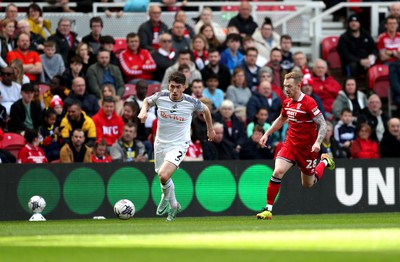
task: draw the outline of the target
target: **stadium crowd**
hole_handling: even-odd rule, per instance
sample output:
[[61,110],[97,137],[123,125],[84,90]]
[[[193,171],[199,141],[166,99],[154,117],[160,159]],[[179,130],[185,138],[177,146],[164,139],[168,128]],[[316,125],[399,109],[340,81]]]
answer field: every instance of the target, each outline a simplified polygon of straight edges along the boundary
[[390,71],[390,80],[394,106],[400,107],[400,2],[392,3],[389,15],[384,19],[382,35],[372,36],[362,26],[360,18],[355,14],[349,16],[346,23],[347,31],[339,38],[338,51],[342,63],[343,83],[329,73],[329,64],[322,59],[308,62],[305,52],[292,52],[293,41],[291,35],[280,35],[274,31],[273,21],[266,16],[261,26],[257,24],[251,15],[252,7],[247,1],[242,1],[237,14],[224,26],[213,21],[213,9],[204,7],[195,26],[187,25],[184,10],[177,10],[171,29],[163,22],[161,6],[151,5],[148,9],[149,20],[140,25],[138,31],[126,35],[126,49],[114,50],[115,40],[113,36],[101,34],[105,22],[99,17],[92,17],[89,24],[91,31],[87,36],[79,36],[71,30],[71,20],[60,18],[55,33],[39,5],[33,3],[26,10],[26,18],[17,22],[18,7],[10,3],[5,10],[5,16],[0,23],[0,65],[1,69],[0,96],[0,141],[11,132],[24,136],[26,145],[14,156],[1,143],[0,158],[2,163],[93,162],[144,162],[152,159],[154,138],[157,130],[157,110],[151,110],[145,123],[141,123],[137,117],[145,97],[168,87],[168,76],[177,71],[184,73],[188,82],[185,93],[201,100],[212,111],[216,136],[214,142],[207,141],[205,120],[202,114],[194,114],[192,126],[192,141],[186,154],[185,161],[249,159],[273,159],[285,138],[287,123],[268,140],[268,147],[262,149],[258,143],[261,137],[280,113],[285,94],[282,83],[285,74],[295,70],[303,74],[302,91],[314,98],[328,123],[328,131],[321,148],[321,153],[327,153],[334,158],[365,158],[400,157],[400,121],[397,109],[391,119],[383,110],[381,98],[360,88],[368,68],[378,63],[388,64]]

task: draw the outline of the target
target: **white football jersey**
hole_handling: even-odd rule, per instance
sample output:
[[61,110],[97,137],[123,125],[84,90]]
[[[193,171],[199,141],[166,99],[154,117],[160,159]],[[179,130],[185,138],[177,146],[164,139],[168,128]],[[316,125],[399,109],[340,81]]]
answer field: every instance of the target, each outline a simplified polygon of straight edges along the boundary
[[190,132],[193,111],[202,112],[205,110],[204,105],[199,100],[183,93],[183,99],[179,101],[173,101],[169,98],[170,93],[167,89],[154,94],[147,99],[150,106],[157,105],[158,124],[155,142],[163,144],[179,144],[191,141]]

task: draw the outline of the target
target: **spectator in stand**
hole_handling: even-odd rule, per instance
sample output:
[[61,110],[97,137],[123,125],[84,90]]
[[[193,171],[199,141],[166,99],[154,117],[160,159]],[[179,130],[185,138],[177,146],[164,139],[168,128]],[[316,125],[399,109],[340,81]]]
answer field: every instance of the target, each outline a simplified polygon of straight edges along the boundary
[[61,125],[61,122],[64,117],[66,113],[64,110],[64,104],[61,98],[57,95],[55,95],[52,99],[49,107],[50,109],[54,109],[57,115],[56,114],[56,119],[55,126],[58,127]]
[[200,79],[194,79],[190,86],[191,94],[192,97],[199,99],[203,97],[204,86],[202,80]]
[[[281,87],[277,87],[273,82],[273,78],[274,78],[272,69],[269,67],[265,66],[261,68],[260,69],[258,74],[259,82],[261,82],[265,80],[271,83],[272,90],[283,102],[286,98],[286,95],[284,94],[282,89]],[[258,89],[258,87],[256,87],[256,88],[251,91],[254,91]]]
[[[397,18],[399,22],[400,18],[400,2],[394,2],[389,8],[389,12],[388,16],[393,16]],[[378,32],[380,34],[384,33],[386,31],[385,22],[385,18],[384,20],[380,22]],[[400,27],[396,30],[399,32],[400,32]]]
[[41,138],[40,146],[44,152],[46,157],[49,162],[59,159],[59,154],[61,147],[60,141],[61,135],[59,131],[59,127],[56,126],[57,114],[55,110],[50,108],[45,111],[43,124],[39,128],[39,133],[42,139]]
[[205,80],[206,84],[206,87],[203,92],[203,96],[211,100],[215,108],[218,109],[220,108],[221,104],[224,99],[224,92],[216,87],[218,87],[218,76],[215,74],[209,74],[207,79]]
[[14,69],[11,67],[8,67],[1,69],[1,74],[0,91],[2,95],[2,100],[1,104],[6,108],[7,115],[11,114],[10,113],[10,109],[12,104],[21,98],[21,85],[20,85],[12,80],[16,77],[15,76]]
[[107,143],[107,146],[112,146],[122,135],[123,130],[124,126],[124,122],[121,116],[117,115],[115,111],[115,101],[112,96],[108,96],[103,99],[102,106],[98,113],[92,117],[96,127],[96,134],[98,143],[101,139],[105,139]]
[[175,20],[173,23],[172,30],[171,28],[170,32],[172,36],[172,46],[175,51],[179,53],[182,50],[186,50],[190,49],[190,47],[191,39],[184,36],[185,26],[186,25],[182,22]]
[[76,50],[75,51],[75,55],[81,57],[82,61],[82,71],[85,76],[86,74],[88,69],[90,65],[94,64],[96,62],[94,57],[97,57],[89,50],[89,46],[88,44],[84,42],[80,42],[77,46]]
[[308,66],[308,63],[306,55],[301,51],[298,51],[294,53],[293,57],[294,65],[294,69],[293,67],[292,71],[297,71],[303,74],[303,76],[309,74],[311,74],[311,71]]
[[[2,35],[3,28],[2,27],[0,34],[0,49],[1,47],[0,54],[0,68],[4,68],[7,67],[6,59],[8,51],[9,51],[8,45],[6,40]],[[8,21],[8,19],[6,19],[1,22],[0,23],[1,26],[3,23],[3,21]]]
[[347,31],[340,36],[337,48],[340,57],[342,68],[342,73],[346,76],[358,77],[362,75],[365,76],[368,68],[372,66],[375,62],[378,56],[378,52],[376,47],[375,42],[371,35],[365,30],[361,28],[360,21],[357,15],[353,15],[349,16],[348,21]]
[[242,36],[242,37],[251,36],[258,27],[257,23],[256,23],[251,15],[252,9],[252,7],[248,1],[242,1],[240,5],[239,6],[239,10],[238,14],[229,21],[228,26],[235,26],[239,31]]
[[110,163],[112,162],[112,158],[111,157],[107,152],[107,144],[105,140],[103,138],[100,142],[96,142],[93,148],[91,156],[91,162],[94,163]]
[[39,56],[37,52],[29,50],[30,40],[28,34],[22,33],[18,36],[17,43],[18,48],[14,51],[8,52],[7,57],[7,61],[9,64],[14,60],[18,58],[22,60],[23,64],[24,72],[28,77],[32,81],[36,81],[37,77],[42,73],[42,64]]
[[[105,35],[107,36],[102,36],[100,39],[100,44],[102,49],[108,50],[110,53],[110,63],[119,67],[119,60],[113,49],[114,49],[115,41],[113,37],[109,35]],[[92,61],[90,61],[90,64],[92,64]],[[95,60],[94,62],[96,62]]]
[[247,139],[245,143],[243,145],[239,154],[239,158],[243,160],[250,159],[248,160],[261,159],[272,159],[274,151],[272,147],[271,146],[261,147],[259,143],[259,142],[265,131],[261,126],[255,126],[252,133],[251,137]]
[[364,123],[362,123],[358,132],[358,135],[351,145],[350,150],[351,158],[362,159],[367,159],[380,158],[379,148],[379,144],[375,141],[370,138],[371,134],[371,128],[368,124]]
[[343,152],[340,148],[338,142],[334,139],[333,134],[333,126],[331,122],[327,121],[326,120],[327,126],[327,131],[325,136],[321,144],[320,155],[323,154],[328,154],[330,158],[344,158]]
[[247,114],[247,121],[251,120],[259,108],[263,107],[268,109],[269,115],[267,121],[268,123],[272,123],[279,115],[282,102],[276,94],[272,92],[272,88],[270,82],[263,80],[259,86],[258,91],[253,92],[253,94],[248,101],[246,110]]
[[334,129],[334,138],[338,143],[341,149],[344,156],[348,158],[350,157],[350,147],[352,143],[356,136],[356,127],[352,122],[352,117],[353,119],[352,113],[348,108],[344,108],[341,113],[340,120],[335,126]]
[[70,59],[69,63],[69,67],[64,71],[63,76],[64,81],[65,85],[68,89],[71,89],[73,80],[77,77],[85,78],[85,74],[82,72],[83,64],[82,58],[78,56],[74,56]]
[[27,13],[28,21],[30,28],[31,32],[32,32],[39,35],[45,39],[47,39],[51,34],[52,36],[52,28],[51,21],[43,18],[43,12],[39,5],[35,3],[32,3],[29,7],[28,5]]
[[[15,28],[16,21],[11,19],[5,19],[1,21],[2,26],[2,29],[0,34],[0,38],[2,39],[1,43],[2,42],[5,44],[4,47],[6,50],[11,51],[15,49],[16,47],[15,39],[15,35],[16,27]],[[3,43],[2,45],[3,48]]]
[[213,17],[212,10],[210,7],[204,7],[201,12],[200,15],[199,21],[196,23],[194,28],[195,34],[199,33],[201,27],[205,24],[210,24],[212,27],[215,35],[219,42],[222,43],[225,41],[226,37],[225,33],[222,27],[217,23],[212,21]]
[[192,132],[193,130],[191,126],[191,141],[189,142],[189,146],[187,150],[184,158],[183,161],[202,161],[204,160],[203,156],[203,152],[200,141],[198,140],[194,140],[192,136]]
[[115,90],[113,85],[109,84],[104,84],[102,88],[101,89],[101,97],[99,100],[99,106],[101,107],[103,103],[104,98],[108,96],[110,96],[114,98],[115,104],[115,113],[116,111],[117,115],[122,116],[123,112],[123,102],[120,97],[115,94]]
[[69,19],[65,18],[61,18],[58,23],[58,27],[57,28],[56,33],[49,37],[49,40],[55,41],[56,45],[56,52],[60,54],[63,58],[65,66],[66,65],[67,65],[70,58],[75,54],[75,50],[79,42],[77,38],[77,33],[71,31],[71,22]]
[[146,162],[148,158],[147,153],[145,149],[145,146],[140,140],[136,139],[137,133],[137,127],[132,121],[128,121],[124,126],[122,137],[113,144],[110,150],[110,154],[114,162]]
[[28,77],[23,73],[23,64],[21,60],[21,59],[16,58],[18,59],[14,59],[10,64],[10,68],[11,66],[14,70],[15,74],[15,82],[16,82],[21,85],[26,83],[30,83],[30,81]]
[[227,67],[221,63],[221,57],[217,49],[213,48],[211,48],[208,52],[208,58],[209,62],[201,71],[202,79],[207,79],[210,74],[217,74],[218,76],[218,81],[219,83],[218,88],[225,92],[227,91],[227,89],[231,82],[231,75],[228,67]]
[[87,43],[89,46],[90,50],[93,54],[97,54],[97,53],[100,48],[101,31],[102,31],[103,27],[103,21],[100,17],[96,16],[98,17],[92,17],[90,20],[90,26],[91,32],[87,35],[82,38],[82,42]]
[[72,132],[77,129],[81,129],[84,133],[86,140],[85,142],[89,147],[93,146],[96,140],[96,127],[92,119],[88,116],[86,114],[82,109],[80,103],[77,101],[75,101],[69,105],[67,110],[67,114],[65,116],[62,120],[60,125],[61,135],[65,142],[67,143],[71,142]]
[[282,35],[280,39],[280,44],[282,56],[281,66],[283,70],[284,70],[287,72],[291,72],[294,66],[293,55],[291,51],[290,51],[292,47],[292,37],[289,35]]
[[33,129],[37,130],[41,124],[42,110],[40,104],[32,102],[34,94],[34,88],[33,84],[30,83],[22,85],[21,90],[21,94],[22,98],[18,100],[11,106],[10,113],[10,118],[8,122],[8,129],[10,132],[21,133],[28,129]]
[[[0,21],[0,27],[1,25],[3,20],[8,19],[14,20],[15,22],[15,28],[17,28],[17,24],[18,8],[14,3],[11,3],[7,5],[5,9],[5,15],[4,19]],[[1,31],[1,27],[0,29]],[[16,31],[15,33],[17,33]]]
[[17,163],[28,164],[35,164],[48,163],[48,161],[43,151],[39,146],[39,134],[36,130],[28,129],[24,132],[24,137],[26,141],[26,145],[20,150],[18,154]]
[[256,63],[258,52],[256,48],[254,47],[249,47],[249,48],[245,50],[245,56],[243,62],[239,67],[243,69],[245,73],[245,76],[248,88],[252,89],[253,90],[257,87],[259,83],[258,74],[260,68]]
[[213,125],[216,135],[212,142],[204,141],[202,145],[203,152],[203,156],[204,160],[234,160],[238,159],[238,153],[235,149],[235,145],[228,140],[224,138],[224,125],[220,123],[216,122]]
[[159,35],[168,31],[168,26],[161,21],[161,10],[160,6],[154,5],[150,5],[148,10],[149,14],[149,20],[140,25],[138,33],[140,40],[140,48],[146,49],[150,51],[157,50],[159,47]]
[[144,80],[150,84],[155,83],[152,79],[152,74],[156,69],[156,64],[148,50],[140,48],[139,44],[140,40],[138,35],[134,33],[129,33],[126,38],[127,48],[119,54],[119,58],[122,72],[125,78],[126,83],[136,84],[136,82],[140,80]]
[[[135,97],[131,97],[126,101],[131,100],[135,101],[138,103],[140,110],[142,107],[143,102],[147,95],[148,85],[145,81],[139,81],[136,85],[136,95]],[[146,129],[151,129],[152,127],[153,122],[156,118],[156,114],[155,107],[151,107],[147,113],[147,118],[144,124],[145,124]],[[136,112],[136,118],[139,113],[140,112]]]
[[191,48],[195,64],[196,64],[196,68],[200,71],[206,67],[209,63],[208,54],[208,50],[209,48],[208,43],[204,36],[200,34],[194,36],[192,40]]
[[159,46],[158,50],[154,50],[151,54],[152,58],[156,65],[156,69],[155,70],[152,74],[152,79],[156,81],[161,82],[168,67],[172,66],[176,61],[176,53],[174,49],[172,47],[172,37],[169,33],[164,33],[159,36]]
[[282,51],[278,48],[273,48],[271,51],[270,55],[270,59],[266,66],[272,69],[273,74],[273,78],[272,83],[276,86],[280,88],[282,88],[283,78],[287,71],[283,69],[281,65],[282,61]]
[[234,104],[229,100],[224,100],[221,104],[220,110],[213,116],[215,122],[223,123],[224,129],[224,138],[232,142],[235,146],[235,150],[239,153],[243,144],[244,144],[247,139],[246,133],[244,128],[244,124],[234,113]]
[[389,157],[396,158],[400,157],[400,119],[398,118],[391,118],[388,122],[388,129],[386,130],[380,143],[380,154],[382,158]]
[[91,163],[91,155],[92,149],[85,144],[85,133],[82,129],[78,128],[72,131],[71,140],[64,144],[60,151],[60,163]]
[[105,84],[111,84],[115,87],[117,96],[122,97],[125,91],[125,86],[122,75],[121,70],[117,66],[110,64],[110,52],[104,49],[100,49],[97,55],[97,62],[89,67],[86,77],[88,85],[88,92],[93,95],[99,99],[100,97],[100,91],[101,87]]
[[332,108],[332,112],[334,116],[334,120],[338,120],[343,109],[348,108],[352,112],[353,118],[352,122],[357,122],[357,116],[359,115],[360,111],[364,109],[367,105],[367,97],[363,92],[358,90],[357,83],[356,79],[352,77],[344,79],[343,90],[339,91],[337,98],[334,101]]
[[303,77],[301,85],[301,91],[305,94],[309,95],[310,96],[314,99],[324,118],[326,118],[326,115],[322,100],[321,99],[320,97],[313,93],[313,82],[309,75],[303,76]]
[[185,75],[185,82],[186,90],[185,88],[184,93],[189,94],[190,92],[189,88],[188,88],[191,84],[191,82],[189,82],[191,78],[191,73],[190,68],[187,64],[183,64],[178,67],[178,72],[179,72]]
[[270,53],[273,48],[275,48],[279,47],[280,38],[281,38],[279,34],[275,32],[272,24],[272,20],[268,17],[265,17],[264,22],[261,27],[254,32],[252,36],[253,38],[256,42],[256,47],[261,55],[264,57],[268,58],[270,57]]
[[239,34],[229,34],[227,37],[226,43],[227,47],[222,53],[221,51],[221,63],[227,67],[228,67],[232,75],[234,69],[242,63],[244,58],[243,54],[239,51],[241,44],[241,39]]
[[93,95],[87,93],[86,91],[86,87],[85,80],[81,77],[77,77],[73,80],[71,89],[72,91],[64,101],[65,106],[68,108],[70,104],[72,104],[74,100],[79,102],[81,107],[88,116],[90,117],[97,113],[98,112],[100,107],[99,107],[97,98]]
[[1,104],[2,100],[1,91],[0,92],[0,150],[1,148],[1,132],[6,129],[7,113],[6,108]]
[[43,68],[40,80],[43,83],[50,83],[51,79],[53,79],[54,76],[59,75],[61,76],[64,72],[65,70],[65,66],[62,58],[60,54],[55,54],[56,48],[55,42],[51,41],[46,41],[44,44],[44,54],[40,54],[40,60],[41,58]]
[[334,101],[337,97],[340,90],[342,89],[340,85],[332,76],[328,75],[328,67],[326,61],[321,59],[317,59],[314,64],[312,80],[313,82],[313,93],[317,95],[321,98],[326,114],[327,119],[329,120],[333,119],[332,110],[333,110],[332,105]]
[[[256,48],[256,46],[254,39],[250,36],[246,36],[245,38],[244,36],[242,43],[243,41],[243,48],[245,51],[250,48]],[[260,67],[263,67],[268,62],[267,58],[266,58],[259,54],[257,48],[257,58],[255,64]]]
[[139,105],[135,99],[131,97],[127,99],[124,103],[123,108],[123,112],[121,116],[124,122],[124,123],[131,122],[135,124],[136,126],[136,130],[137,136],[136,138],[146,143],[148,137],[149,131],[148,133],[146,129],[144,123],[143,123],[138,119],[138,115],[140,111]]
[[233,102],[235,109],[235,114],[242,120],[246,120],[246,107],[249,100],[252,95],[251,91],[247,84],[245,73],[244,69],[240,68],[235,68],[233,73],[232,80],[232,84],[228,88],[226,92],[226,98]]
[[357,118],[357,128],[363,123],[367,123],[371,129],[371,132],[370,136],[372,140],[379,142],[381,141],[384,133],[387,129],[387,123],[389,119],[382,111],[382,105],[381,100],[378,95],[374,94],[368,98],[367,107],[361,110]]
[[41,35],[37,34],[34,33],[30,31],[30,27],[28,21],[24,19],[21,19],[17,24],[18,33],[26,33],[30,38],[30,43],[29,50],[39,52],[37,53],[42,53],[44,49],[44,44],[45,40]]
[[181,64],[185,64],[189,65],[191,73],[191,79],[187,82],[191,83],[194,79],[202,79],[201,73],[197,70],[195,64],[191,60],[191,54],[190,50],[182,50],[178,55],[177,63],[176,63],[168,68],[165,73],[164,77],[161,84],[161,89],[167,89],[168,85],[168,79],[171,74],[177,71],[178,71],[178,69]]
[[204,35],[208,43],[210,49],[214,48],[215,49],[219,50],[220,46],[221,48],[221,43],[217,38],[214,33],[213,28],[210,24],[204,24],[200,27],[199,34]]
[[70,90],[65,87],[63,79],[60,75],[55,75],[51,80],[49,84],[50,88],[43,94],[43,99],[44,105],[47,109],[49,107],[54,96],[57,95],[59,96],[61,100],[63,100],[67,98],[70,92]]
[[181,10],[178,10],[175,14],[174,20],[176,21],[180,21],[180,22],[184,23],[185,26],[184,37],[191,39],[192,38],[195,36],[194,30],[191,26],[187,24],[187,19],[185,11]]

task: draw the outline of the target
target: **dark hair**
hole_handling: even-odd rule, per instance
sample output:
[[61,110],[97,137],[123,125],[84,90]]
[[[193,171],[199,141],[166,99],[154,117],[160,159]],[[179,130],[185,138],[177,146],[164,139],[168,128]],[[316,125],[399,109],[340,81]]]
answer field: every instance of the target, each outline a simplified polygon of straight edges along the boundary
[[110,96],[107,96],[103,98],[102,104],[107,103],[114,103],[115,105],[115,101],[114,97]]
[[266,110],[269,116],[269,112],[268,108],[264,107],[260,107],[256,112],[253,117],[253,121],[255,126],[258,125],[259,125],[258,122],[258,120],[256,116],[261,110]]
[[139,35],[137,33],[131,32],[132,33],[128,33],[126,37],[126,38],[127,43],[129,38],[134,38],[138,37],[139,39]]
[[85,140],[86,138],[86,136],[85,131],[80,128],[76,128],[74,129],[73,129],[71,133],[71,138],[73,135],[73,133],[77,131],[78,132],[82,132],[84,135]]
[[257,131],[258,132],[264,133],[265,131],[263,127],[258,125],[255,125],[253,129],[253,133]]
[[395,19],[397,22],[398,20],[398,18],[397,17],[393,15],[390,15],[386,17],[384,21],[386,21],[383,23],[387,24],[388,22],[388,20]]
[[83,60],[80,56],[76,55],[74,56],[70,59],[70,64],[76,63],[83,64]]
[[26,141],[26,143],[32,143],[34,139],[39,137],[39,135],[38,131],[31,129],[26,129],[24,135],[24,137]]
[[240,42],[241,40],[241,36],[239,34],[235,33],[232,33],[227,35],[226,42],[231,41],[229,40]]
[[265,17],[264,20],[263,24],[262,25],[262,26],[267,25],[271,25],[271,26],[273,30],[273,25],[272,21],[270,17]]
[[41,8],[38,4],[34,3],[33,3],[29,5],[27,9],[27,15],[29,18],[29,13],[30,9],[34,9],[32,10],[37,11],[40,13],[40,16],[43,16],[43,12]]
[[138,115],[140,108],[136,100],[128,99],[128,101],[127,99],[123,105],[125,108],[125,106],[129,106],[134,113],[134,119],[127,119],[123,118],[123,119],[125,123],[130,122],[132,122],[137,123],[138,121],[137,115]]
[[109,35],[104,35],[106,36],[101,36],[100,40],[100,44],[115,44],[115,40],[113,36]]
[[178,56],[183,55],[187,55],[187,54],[191,55],[191,51],[188,49],[182,49],[184,50],[180,50]]
[[340,114],[341,116],[345,113],[352,113],[350,114],[354,113],[348,108],[344,108],[341,112]]
[[189,70],[190,70],[190,66],[186,64],[181,64],[180,66],[179,64],[178,71],[181,72],[186,69]]
[[201,79],[197,78],[198,79],[194,79],[191,83],[192,86],[193,84],[194,83],[203,83],[203,81]]
[[255,51],[258,55],[258,49],[254,47],[249,47],[249,48],[245,50],[245,55],[246,55],[251,51]]
[[[100,142],[98,141],[97,140],[93,147],[93,153],[94,155],[96,151],[99,146],[106,146],[107,148],[107,144],[105,140],[106,139],[102,139]],[[106,153],[107,155],[107,152]]]
[[48,41],[45,41],[43,45],[45,46],[43,47],[56,47],[56,43],[55,42],[51,40],[46,40]]
[[173,81],[179,84],[185,85],[186,83],[186,79],[185,75],[179,72],[175,72],[170,75],[168,81],[169,79],[168,83],[172,82]]
[[210,49],[208,51],[209,54],[216,52],[218,52],[219,55],[219,53],[218,49],[214,47],[210,47]]
[[98,49],[98,54],[96,55],[98,55],[102,52],[106,52],[110,54],[110,51],[102,47],[100,47],[99,51]]
[[90,20],[90,28],[91,28],[93,23],[100,23],[102,28],[103,26],[103,21],[101,17],[97,16],[98,17],[92,17]]
[[130,120],[128,120],[125,124],[125,126],[130,127],[128,128],[135,127],[136,132],[138,128],[137,124]]
[[148,85],[146,81],[144,80],[138,80],[140,81],[136,82],[136,90],[140,88],[144,88],[148,89]]
[[280,51],[278,52],[282,53],[281,49],[277,47],[275,47],[271,49],[270,53],[274,52],[275,51]]
[[290,40],[292,41],[292,37],[290,35],[286,34],[284,35],[282,35],[280,39],[280,41],[281,43],[283,39]]
[[81,110],[82,106],[82,105],[80,101],[78,100],[74,100],[76,99],[72,100],[70,104],[68,105],[68,109],[69,108],[74,105],[78,106]]
[[207,76],[205,80],[206,82],[211,79],[217,79],[215,80],[219,81],[219,76],[213,72],[209,72],[211,73],[207,74]]

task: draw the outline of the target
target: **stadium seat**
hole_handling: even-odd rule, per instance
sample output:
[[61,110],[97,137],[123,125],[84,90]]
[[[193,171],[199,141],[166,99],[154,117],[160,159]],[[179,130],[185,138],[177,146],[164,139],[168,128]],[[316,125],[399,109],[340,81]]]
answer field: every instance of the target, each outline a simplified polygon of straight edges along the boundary
[[321,47],[322,59],[323,59],[327,62],[330,69],[340,69],[341,67],[341,63],[339,55],[337,51],[337,48],[339,37],[335,36],[328,36],[323,39],[321,43]]
[[161,85],[159,84],[150,84],[148,85],[147,96],[150,96],[157,92],[161,91]]
[[11,153],[16,157],[18,157],[18,152],[25,146],[26,142],[25,143],[25,138],[19,134],[15,133],[5,133],[4,136],[4,138],[2,142],[3,144],[3,149],[7,150]]
[[115,39],[115,44],[113,49],[114,53],[118,54],[119,53],[127,47],[126,40],[125,38],[119,38]]
[[374,91],[381,99],[386,100],[387,100],[388,110],[388,115],[391,116],[391,111],[392,107],[391,102],[390,85],[389,76],[389,67],[386,65],[380,64],[372,66],[368,70],[368,74],[367,72],[368,78],[368,85],[370,90]]
[[239,6],[233,6],[227,5],[225,6],[221,6],[221,12],[238,12],[239,10]]
[[135,96],[136,94],[136,88],[134,84],[125,84],[125,91],[123,95],[123,100],[124,100],[130,97],[131,96]]
[[46,84],[39,84],[39,87],[40,95],[44,96],[43,95],[46,91],[50,89],[50,86]]

